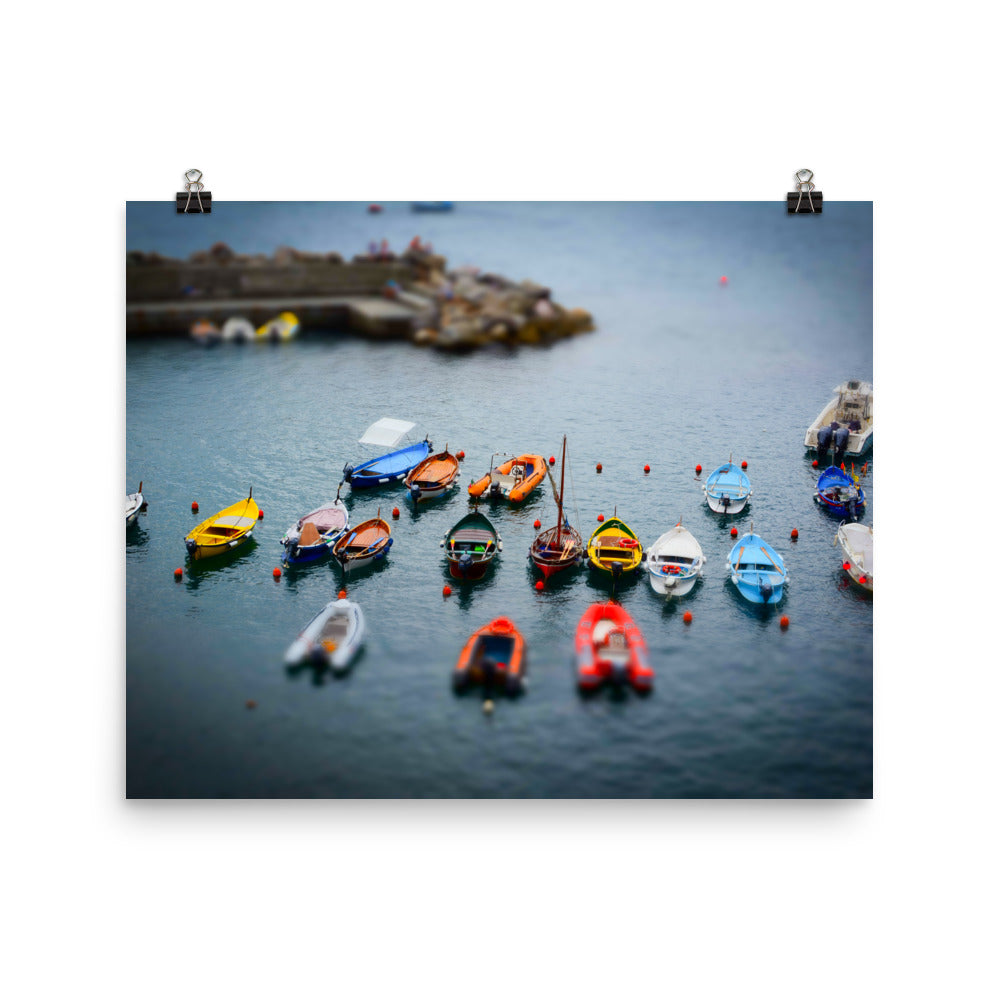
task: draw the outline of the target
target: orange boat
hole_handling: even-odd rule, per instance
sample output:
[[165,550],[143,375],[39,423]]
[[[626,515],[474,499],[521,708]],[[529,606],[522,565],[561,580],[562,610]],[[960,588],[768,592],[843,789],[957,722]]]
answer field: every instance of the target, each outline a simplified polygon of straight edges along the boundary
[[489,688],[502,685],[508,694],[518,694],[523,690],[524,639],[511,620],[500,616],[472,634],[462,649],[453,674],[453,685],[456,690],[463,690],[471,683],[479,683]]
[[406,476],[405,484],[413,500],[418,503],[441,496],[452,484],[458,474],[459,466],[457,457],[449,452],[446,445],[445,451],[428,457],[421,462]]
[[582,689],[591,690],[599,687],[606,679],[617,685],[629,682],[638,691],[650,691],[655,673],[649,663],[646,643],[639,629],[624,608],[613,602],[593,604],[585,611],[578,625],[576,636],[576,649],[578,684]]
[[[546,474],[546,463],[541,455],[524,454],[510,459],[495,467],[492,463],[489,473],[471,484],[467,489],[472,497],[486,496],[491,499],[506,498],[512,502],[519,502],[525,499],[543,480]],[[493,459],[499,456],[494,454]]]

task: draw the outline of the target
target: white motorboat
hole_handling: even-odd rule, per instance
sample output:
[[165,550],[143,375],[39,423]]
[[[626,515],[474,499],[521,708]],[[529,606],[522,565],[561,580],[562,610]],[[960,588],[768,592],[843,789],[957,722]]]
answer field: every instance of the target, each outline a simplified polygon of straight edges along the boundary
[[834,452],[834,464],[839,464],[845,455],[861,456],[871,447],[873,440],[873,387],[871,383],[858,380],[848,380],[834,389],[835,396],[825,407],[806,432],[804,444],[807,449],[817,451],[821,461],[833,447]]
[[256,337],[256,331],[252,324],[245,317],[231,317],[226,320],[221,329],[221,337],[223,341],[240,343],[253,341]]
[[844,556],[844,568],[853,581],[870,593],[873,593],[873,532],[872,527],[858,523],[844,523],[838,528],[837,538]]
[[131,494],[127,494],[125,498],[125,523],[128,525],[135,523],[138,515],[146,506],[146,502],[142,493],[142,483],[141,481],[137,492]]
[[688,530],[678,523],[674,528],[660,536],[647,551],[646,565],[651,586],[657,593],[670,597],[686,595],[693,588],[703,571],[705,558],[699,543]]
[[308,660],[317,665],[327,665],[335,673],[346,671],[363,644],[365,629],[365,621],[360,606],[344,597],[330,602],[313,618],[287,650],[285,657],[286,665],[295,665]]

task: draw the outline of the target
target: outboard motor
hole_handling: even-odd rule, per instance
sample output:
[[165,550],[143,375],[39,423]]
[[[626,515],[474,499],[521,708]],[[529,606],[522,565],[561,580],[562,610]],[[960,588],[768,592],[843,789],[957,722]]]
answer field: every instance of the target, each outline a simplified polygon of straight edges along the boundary
[[500,484],[495,482],[490,485],[489,494],[491,497],[498,498],[502,495],[502,490]]
[[611,667],[610,679],[614,685],[622,685],[628,683],[628,666],[626,663],[614,662]]
[[849,441],[850,432],[847,427],[839,427],[834,434],[834,448],[835,446],[834,461],[835,466],[843,461]]
[[186,539],[185,542],[186,548],[189,553],[192,554],[194,553],[197,547],[197,543],[192,539]]
[[311,663],[317,667],[324,666],[326,663],[325,653],[323,647],[318,644],[311,646],[308,656]]
[[828,453],[832,441],[833,431],[830,426],[820,428],[817,432],[817,449],[818,455],[821,460],[825,458]]
[[623,568],[621,564],[622,563],[614,562],[611,567],[611,573],[613,580],[617,581],[621,577],[623,572]]
[[421,492],[419,485],[414,482],[409,488],[412,499],[415,501],[419,500]]
[[764,604],[769,603],[773,595],[773,586],[768,578],[761,581],[760,589]]
[[[353,476],[354,469],[353,465],[349,463],[344,465],[343,474],[343,478],[341,484],[342,486],[343,482],[350,481],[352,474]],[[339,487],[338,489],[338,497],[339,495]]]
[[857,521],[858,519],[856,505],[857,503],[856,498],[852,497],[846,505],[848,514],[852,521]]
[[731,500],[730,496],[727,493],[722,495],[721,502],[724,512],[727,511],[729,506],[730,506]]
[[470,553],[465,552],[460,556],[459,563],[459,569],[463,576],[466,576],[471,567],[472,563],[472,557]]

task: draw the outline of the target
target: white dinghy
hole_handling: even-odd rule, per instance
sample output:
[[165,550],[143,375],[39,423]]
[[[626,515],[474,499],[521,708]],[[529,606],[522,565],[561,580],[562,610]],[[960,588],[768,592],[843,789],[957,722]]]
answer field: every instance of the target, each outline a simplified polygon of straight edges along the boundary
[[303,630],[286,652],[285,663],[290,666],[309,661],[317,665],[326,664],[335,673],[345,672],[364,643],[365,621],[360,606],[344,597],[327,604]]
[[146,504],[142,491],[142,483],[141,481],[137,492],[131,494],[127,494],[125,498],[125,520],[126,526],[133,524],[136,520],[138,515],[144,508]]
[[692,534],[679,522],[674,528],[660,536],[647,551],[646,564],[650,583],[654,591],[667,597],[682,596],[691,591],[703,571],[705,559],[702,549]]
[[844,556],[844,568],[854,582],[869,592],[873,594],[873,532],[871,527],[858,523],[844,523],[838,528],[837,538]]

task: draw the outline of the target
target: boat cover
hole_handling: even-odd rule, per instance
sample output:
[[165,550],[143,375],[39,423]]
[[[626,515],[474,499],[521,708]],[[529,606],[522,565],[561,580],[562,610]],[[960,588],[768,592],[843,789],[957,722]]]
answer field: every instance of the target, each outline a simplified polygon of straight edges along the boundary
[[359,440],[359,444],[391,447],[397,444],[415,427],[415,423],[389,418],[382,418],[371,425]]

